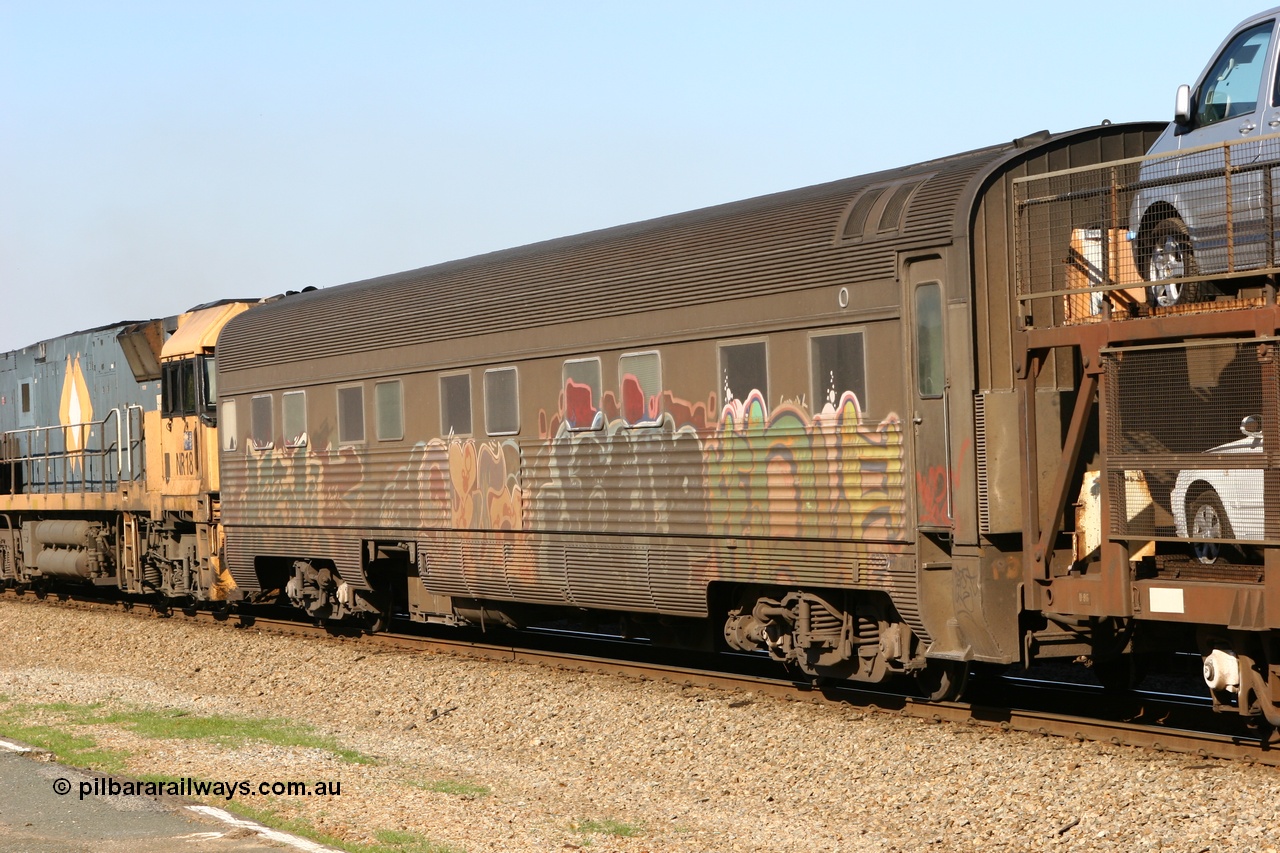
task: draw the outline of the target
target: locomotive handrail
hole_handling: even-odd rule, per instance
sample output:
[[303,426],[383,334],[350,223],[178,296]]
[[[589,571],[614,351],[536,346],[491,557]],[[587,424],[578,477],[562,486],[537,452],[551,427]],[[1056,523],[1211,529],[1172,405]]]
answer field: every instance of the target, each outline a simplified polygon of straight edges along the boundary
[[[135,479],[132,461],[134,442],[131,423],[125,424],[134,409],[142,412],[142,406],[127,406],[123,417],[119,408],[110,410],[102,420],[69,424],[21,428],[4,432],[6,462],[10,467],[10,492],[16,494],[22,492],[47,493],[106,492],[116,488],[127,468],[130,480]],[[114,420],[115,440],[109,443],[105,438]],[[126,443],[130,456],[127,464],[125,459]],[[97,446],[91,446],[96,436]],[[69,449],[68,443],[78,445]],[[17,477],[19,470],[25,476]]]

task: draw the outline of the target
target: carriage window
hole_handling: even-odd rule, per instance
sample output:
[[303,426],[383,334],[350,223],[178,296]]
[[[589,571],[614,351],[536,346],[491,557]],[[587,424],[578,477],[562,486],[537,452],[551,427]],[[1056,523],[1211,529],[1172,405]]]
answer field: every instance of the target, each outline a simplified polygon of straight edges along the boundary
[[837,410],[844,395],[851,391],[856,398],[859,412],[864,411],[866,406],[864,341],[862,332],[847,333],[816,336],[811,339],[812,409],[815,413],[829,409]]
[[284,443],[286,447],[293,448],[307,446],[307,434],[305,392],[301,391],[285,392],[282,397],[282,416]]
[[339,444],[361,443],[365,440],[364,414],[363,403],[363,386],[352,386],[338,389],[338,420]]
[[486,433],[490,435],[507,435],[519,433],[519,425],[517,370],[513,367],[487,370],[484,377]]
[[723,405],[734,399],[744,403],[752,391],[758,391],[767,403],[768,396],[766,343],[762,341],[743,344],[725,344],[720,346],[720,389]]
[[273,447],[273,426],[272,397],[268,395],[252,396],[250,414],[251,446],[257,450],[265,450]]
[[402,386],[400,381],[388,381],[375,384],[375,402],[377,418],[377,436],[379,440],[398,440],[404,437],[402,402]]
[[566,422],[570,430],[580,430],[597,429],[603,426],[603,413],[598,409],[602,392],[601,366],[599,358],[590,358],[565,361],[563,371],[563,380],[565,399],[565,414]]
[[220,404],[219,426],[221,437],[221,447],[224,452],[234,452],[237,448],[237,435],[239,427],[236,414],[236,400],[222,400]]
[[21,385],[21,413],[26,414],[31,413],[31,383],[24,381]]
[[659,353],[655,352],[623,354],[619,360],[619,386],[621,391],[623,420],[630,426],[656,424],[660,414],[661,377]]
[[940,283],[932,282],[917,287],[915,299],[916,356],[917,366],[917,385],[919,396],[926,398],[934,398],[943,396],[945,381],[942,298]]
[[471,435],[472,428],[470,374],[458,374],[440,377],[441,419],[441,435]]

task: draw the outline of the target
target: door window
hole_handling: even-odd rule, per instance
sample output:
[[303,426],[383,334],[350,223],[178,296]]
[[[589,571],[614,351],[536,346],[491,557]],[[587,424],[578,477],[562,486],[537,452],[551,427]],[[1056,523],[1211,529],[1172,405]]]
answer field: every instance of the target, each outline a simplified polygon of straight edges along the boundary
[[936,282],[920,285],[916,291],[915,305],[917,380],[918,393],[923,398],[942,397],[945,384],[942,297],[940,285]]
[[1274,23],[1269,21],[1245,31],[1236,36],[1220,56],[1202,82],[1197,93],[1195,123],[1196,127],[1204,127],[1232,117],[1253,114],[1257,109],[1257,104]]

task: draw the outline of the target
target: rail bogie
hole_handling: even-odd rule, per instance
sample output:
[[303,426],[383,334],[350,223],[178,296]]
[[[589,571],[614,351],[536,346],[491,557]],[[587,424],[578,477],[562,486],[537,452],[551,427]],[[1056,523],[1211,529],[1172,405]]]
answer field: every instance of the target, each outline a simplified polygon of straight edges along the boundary
[[[1280,576],[1266,568],[1280,550],[1280,469],[1265,449],[1280,447],[1280,339],[1273,268],[1206,292],[1231,293],[1232,300],[1189,307],[1148,300],[1142,246],[1123,240],[1128,195],[1146,187],[1141,156],[1163,128],[1145,123],[1039,135],[937,161],[259,303],[220,303],[115,335],[138,384],[136,468],[95,495],[86,482],[54,494],[37,469],[61,463],[66,450],[23,451],[19,424],[7,425],[0,521],[0,578],[22,583],[72,580],[176,601],[287,602],[316,621],[361,620],[374,629],[394,617],[447,626],[603,625],[664,644],[758,652],[814,679],[879,683],[913,677],[930,698],[955,697],[973,665],[1003,666],[1052,658],[1087,660],[1107,686],[1131,685],[1151,653],[1198,652],[1206,663],[1206,684],[1219,706],[1280,725]],[[65,441],[71,423],[63,416],[39,427]],[[1246,436],[1234,439],[1217,419],[1228,408]],[[1262,558],[1220,563],[1222,550]],[[170,323],[168,341],[143,335]]]

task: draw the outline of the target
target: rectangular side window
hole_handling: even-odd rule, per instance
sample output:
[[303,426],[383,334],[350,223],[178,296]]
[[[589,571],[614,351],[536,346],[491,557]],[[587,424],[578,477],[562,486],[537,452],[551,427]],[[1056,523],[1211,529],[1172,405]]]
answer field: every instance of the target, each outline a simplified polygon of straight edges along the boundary
[[516,367],[487,370],[484,376],[485,412],[486,431],[488,435],[510,435],[519,433],[518,380]]
[[631,426],[650,425],[657,423],[661,414],[660,400],[662,392],[660,358],[657,352],[623,354],[619,359],[619,385],[621,396],[621,409],[624,422]]
[[441,433],[445,436],[453,435],[457,436],[470,435],[472,428],[470,374],[456,374],[440,377],[441,425]]
[[364,411],[363,404],[363,386],[351,386],[338,389],[338,406],[339,444],[359,443],[365,441]]
[[863,412],[867,406],[864,344],[862,331],[816,336],[811,339],[811,408],[814,413],[837,409],[843,396],[850,392],[856,397],[859,412]]
[[250,438],[253,448],[257,450],[264,450],[273,447],[273,410],[271,394],[251,397],[250,426]]
[[719,349],[720,361],[720,390],[723,405],[732,400],[744,402],[752,391],[758,391],[767,403],[768,399],[767,354],[765,341],[737,344],[722,344]]
[[284,443],[286,447],[293,448],[306,446],[307,440],[306,401],[305,392],[301,391],[285,392],[282,396],[282,420]]
[[942,297],[940,283],[932,282],[917,287],[915,297],[915,314],[917,381],[917,391],[922,398],[937,398],[943,395],[945,380]]
[[601,366],[599,358],[567,360],[563,368],[563,379],[565,399],[565,414],[566,422],[570,430],[587,430],[603,427],[603,416],[598,408],[602,392]]
[[375,388],[375,396],[377,439],[382,440],[401,440],[404,436],[402,402],[402,385],[399,380],[376,383]]
[[31,385],[28,381],[21,384],[21,411],[24,415],[30,413],[32,408],[31,399]]
[[236,411],[236,403],[234,399],[220,401],[219,427],[221,448],[225,452],[234,452],[237,448],[237,437],[239,428]]

